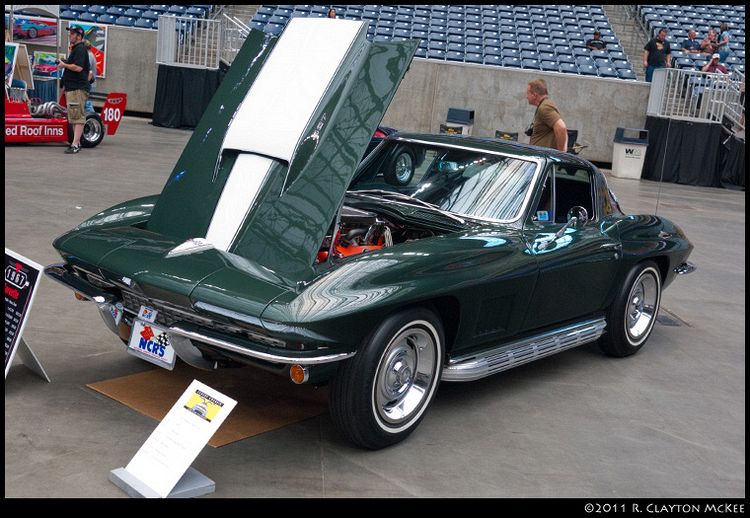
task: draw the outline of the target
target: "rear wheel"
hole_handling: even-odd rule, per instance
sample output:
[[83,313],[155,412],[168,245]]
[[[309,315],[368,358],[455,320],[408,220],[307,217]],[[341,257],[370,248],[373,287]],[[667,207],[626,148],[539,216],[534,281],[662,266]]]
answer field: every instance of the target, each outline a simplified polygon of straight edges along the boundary
[[410,183],[415,171],[416,162],[414,153],[410,148],[402,146],[393,155],[385,169],[384,176],[387,183],[397,186],[404,186]]
[[[81,146],[85,148],[91,148],[96,146],[103,140],[105,132],[105,128],[102,120],[98,114],[94,113],[86,113],[86,120],[81,140]],[[73,138],[73,126],[68,123],[68,142],[72,144]]]
[[418,425],[434,397],[441,376],[444,353],[444,336],[441,323],[437,316],[427,309],[414,308],[390,316],[369,336],[355,357],[341,364],[331,385],[330,396],[331,413],[334,421],[347,438],[359,446],[368,449],[377,449],[397,443],[406,438]]
[[646,261],[635,266],[629,273],[623,286],[609,310],[607,318],[607,331],[599,340],[599,346],[605,354],[617,357],[624,357],[634,354],[645,344],[653,329],[656,319],[660,303],[661,285],[660,273],[656,264],[650,261]]

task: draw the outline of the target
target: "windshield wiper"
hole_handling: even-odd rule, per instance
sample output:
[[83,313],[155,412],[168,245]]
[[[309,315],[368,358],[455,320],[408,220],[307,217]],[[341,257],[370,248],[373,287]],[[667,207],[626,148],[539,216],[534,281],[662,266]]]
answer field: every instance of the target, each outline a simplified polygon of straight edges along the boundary
[[458,222],[464,225],[466,224],[465,220],[451,213],[440,208],[436,205],[410,196],[402,193],[377,189],[365,190],[349,191],[347,194],[361,195],[366,196],[370,194],[376,194],[386,198],[390,197],[402,201],[424,207],[437,212],[448,218]]

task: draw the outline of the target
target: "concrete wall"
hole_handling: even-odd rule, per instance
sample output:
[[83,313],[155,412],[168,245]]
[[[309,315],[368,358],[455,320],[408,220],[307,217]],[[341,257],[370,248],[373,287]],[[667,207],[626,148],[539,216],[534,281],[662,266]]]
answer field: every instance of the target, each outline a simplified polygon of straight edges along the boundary
[[589,146],[580,153],[582,157],[595,161],[612,162],[613,137],[617,127],[642,128],[646,120],[646,109],[650,85],[642,82],[607,79],[458,63],[438,62],[415,58],[383,120],[383,124],[403,130],[436,133],[445,121],[449,107],[475,109],[475,122],[471,133],[476,136],[494,136],[496,129],[519,133],[519,141],[528,143],[529,138],[522,133],[533,119],[535,107],[528,104],[526,97],[527,82],[536,78],[543,78],[547,83],[551,99],[557,104],[568,128],[579,130],[578,142]]
[[[616,127],[643,128],[650,85],[645,83],[467,64],[431,61],[415,57],[382,123],[402,130],[437,133],[446,116],[449,107],[475,109],[474,136],[494,136],[497,129],[519,133],[521,142],[529,142],[523,132],[532,120],[535,108],[527,103],[525,94],[528,81],[541,77],[547,81],[551,97],[559,107],[568,128],[579,130],[579,142],[588,145],[580,155],[590,160],[608,162],[612,160],[612,141]],[[153,113],[158,66],[155,62],[157,31],[110,26],[108,34],[107,78],[97,80],[97,90],[101,92],[123,91],[128,94],[128,111]]]
[[106,78],[97,80],[96,90],[100,92],[124,92],[128,94],[127,110],[131,111],[152,113],[155,95],[158,66],[155,62],[156,52],[157,30],[140,29],[110,26],[108,30],[107,43],[107,63]]

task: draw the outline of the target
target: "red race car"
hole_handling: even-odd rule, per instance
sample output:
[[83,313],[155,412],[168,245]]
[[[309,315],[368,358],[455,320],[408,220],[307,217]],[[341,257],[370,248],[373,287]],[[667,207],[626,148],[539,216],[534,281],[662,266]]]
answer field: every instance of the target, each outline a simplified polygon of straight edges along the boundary
[[[73,132],[67,121],[65,99],[62,95],[59,102],[34,103],[28,100],[25,89],[6,87],[5,104],[5,142],[40,142],[72,142]],[[82,147],[94,147],[102,141],[106,134],[115,135],[126,106],[127,93],[111,93],[107,95],[101,116],[95,113],[87,113],[81,143]]]

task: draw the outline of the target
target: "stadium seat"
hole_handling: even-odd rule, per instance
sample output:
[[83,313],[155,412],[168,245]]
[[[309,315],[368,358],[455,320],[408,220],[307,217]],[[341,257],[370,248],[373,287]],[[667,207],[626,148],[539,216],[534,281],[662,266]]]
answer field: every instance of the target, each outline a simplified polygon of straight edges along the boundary
[[449,61],[456,61],[463,62],[464,60],[464,54],[463,52],[455,51],[447,51],[445,55],[445,59]]
[[619,77],[622,79],[636,80],[637,78],[635,74],[632,70],[628,69],[618,69],[617,72]]
[[526,58],[528,59],[523,59],[521,63],[522,64],[522,68],[527,69],[540,69],[540,61],[536,59],[530,59]]
[[558,67],[559,72],[566,73],[574,74],[578,74],[578,69],[576,65],[572,63],[560,63]]
[[63,19],[74,20],[78,18],[79,13],[71,10],[65,10],[67,11],[62,11],[59,16]]
[[556,62],[550,61],[541,61],[540,64],[540,68],[542,71],[546,71],[557,72],[558,70],[558,65]]
[[484,64],[502,66],[502,57],[498,55],[487,55],[485,54],[483,61]]
[[101,5],[92,5],[88,7],[88,11],[89,13],[98,15],[105,14],[107,11],[107,6]]
[[157,20],[159,16],[160,13],[156,11],[151,10],[147,10],[142,13],[141,17],[146,19],[153,20]]
[[578,68],[580,74],[590,76],[594,76],[598,75],[596,67],[592,65],[588,65],[584,64],[585,65],[579,65]]
[[106,11],[107,14],[113,15],[117,17],[124,15],[125,11],[125,9],[121,7],[117,6],[110,6]]
[[115,24],[117,17],[107,14],[102,14],[97,18],[97,22],[99,23],[106,24]]
[[149,8],[150,10],[162,13],[167,12],[169,9],[170,5],[150,5]]
[[465,56],[465,62],[470,63],[482,64],[483,62],[483,55],[480,53],[467,53]]
[[97,15],[88,12],[84,12],[79,15],[78,20],[88,22],[96,22],[97,20]]
[[617,70],[613,67],[609,66],[611,67],[597,67],[598,74],[600,77],[615,78],[619,78]]
[[140,18],[135,20],[134,27],[150,29],[152,29],[153,21],[147,18]]
[[521,66],[521,60],[517,57],[504,57],[502,61],[502,65],[506,67],[515,67],[520,68]]
[[125,26],[130,27],[134,26],[136,19],[132,17],[124,16],[120,16],[115,20],[115,24],[121,26]]
[[429,59],[445,60],[445,55],[446,54],[444,50],[436,49],[431,49],[428,49],[426,56]]

